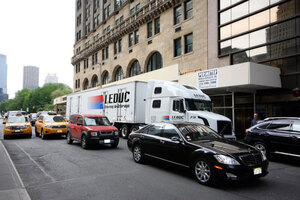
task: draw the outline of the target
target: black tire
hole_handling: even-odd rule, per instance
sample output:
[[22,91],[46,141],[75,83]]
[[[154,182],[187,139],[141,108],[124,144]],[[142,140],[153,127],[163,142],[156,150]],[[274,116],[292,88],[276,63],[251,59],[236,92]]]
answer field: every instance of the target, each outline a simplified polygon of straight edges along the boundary
[[214,169],[211,164],[207,161],[203,159],[198,159],[193,163],[192,170],[193,170],[193,174],[198,183],[205,185],[215,185],[216,183],[216,178],[215,174]]
[[46,138],[46,137],[44,133],[43,129],[41,129],[41,135],[40,133],[41,139],[45,140]]
[[69,131],[67,134],[66,141],[67,139],[67,144],[72,144],[73,142],[73,138],[72,140],[71,134]]
[[120,142],[115,142],[112,144],[111,145],[112,148],[117,148],[117,147],[119,143]]
[[86,135],[83,135],[81,138],[81,147],[84,149],[88,149],[89,145],[88,146],[88,141]]
[[129,134],[129,130],[127,125],[125,124],[123,125],[122,125],[120,129],[120,133],[122,138],[127,139]]
[[27,138],[32,138],[32,134],[31,134],[27,136],[29,137]]
[[35,136],[38,137],[41,135],[37,132],[37,127],[35,125]]
[[8,137],[9,136],[5,135],[4,134],[3,139],[8,139]]
[[139,126],[135,125],[133,125],[130,130],[130,133],[138,130],[139,128]]
[[262,142],[256,142],[252,145],[257,149],[261,151],[261,152],[265,154],[266,157],[269,157],[269,152],[266,144]]
[[139,144],[135,144],[137,145],[134,145],[132,152],[134,161],[137,163],[143,163],[144,161],[145,160],[143,151],[140,145]]

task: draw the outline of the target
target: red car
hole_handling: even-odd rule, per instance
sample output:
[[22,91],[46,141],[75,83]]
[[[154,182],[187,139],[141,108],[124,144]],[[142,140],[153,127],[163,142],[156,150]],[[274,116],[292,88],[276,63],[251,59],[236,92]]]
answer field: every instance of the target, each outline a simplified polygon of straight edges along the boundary
[[90,145],[105,144],[110,144],[114,148],[118,147],[119,140],[119,136],[118,129],[110,123],[107,117],[99,115],[80,115],[71,115],[69,123],[67,129],[67,144],[71,144],[75,141],[80,141],[83,149],[87,149]]

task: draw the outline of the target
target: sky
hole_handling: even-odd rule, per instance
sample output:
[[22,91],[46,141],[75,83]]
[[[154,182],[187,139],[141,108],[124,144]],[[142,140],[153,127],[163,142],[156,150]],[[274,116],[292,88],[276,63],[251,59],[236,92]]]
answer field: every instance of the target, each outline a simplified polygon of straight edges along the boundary
[[66,84],[72,88],[73,76],[73,67],[71,64],[71,58],[73,54],[75,23],[75,0],[0,0],[0,54],[7,55],[8,77],[7,83],[9,98],[14,98],[16,92],[23,89],[23,66],[35,66],[39,67],[39,86],[43,86],[47,73],[56,73],[58,78],[58,82]]

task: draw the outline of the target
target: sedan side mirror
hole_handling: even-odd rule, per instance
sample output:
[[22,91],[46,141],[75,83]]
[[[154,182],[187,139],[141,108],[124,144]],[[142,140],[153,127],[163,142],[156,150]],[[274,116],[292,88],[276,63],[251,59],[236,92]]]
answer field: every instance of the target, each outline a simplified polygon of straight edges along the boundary
[[4,122],[3,120],[3,124],[6,124],[5,120]]

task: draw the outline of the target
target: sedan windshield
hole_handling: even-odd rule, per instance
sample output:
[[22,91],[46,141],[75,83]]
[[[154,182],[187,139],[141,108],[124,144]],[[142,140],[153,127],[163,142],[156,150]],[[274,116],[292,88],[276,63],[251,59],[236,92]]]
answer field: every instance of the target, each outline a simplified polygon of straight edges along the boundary
[[86,126],[110,126],[110,124],[109,120],[105,117],[85,117],[85,122]]
[[28,118],[26,117],[9,117],[7,121],[7,123],[23,123],[28,122]]
[[65,122],[65,119],[61,116],[45,116],[45,121],[46,123],[59,122]]
[[189,141],[197,141],[204,140],[217,139],[222,137],[220,136],[211,129],[207,127],[200,125],[187,125],[181,124],[183,125],[178,125],[178,128],[185,138]]
[[210,101],[207,101],[195,99],[185,99],[186,109],[186,110],[191,111],[210,111],[211,113],[212,109],[212,105]]

